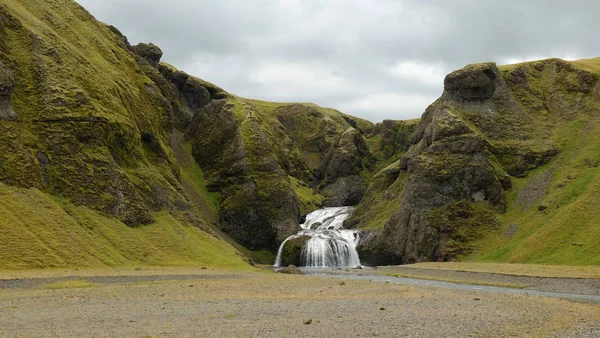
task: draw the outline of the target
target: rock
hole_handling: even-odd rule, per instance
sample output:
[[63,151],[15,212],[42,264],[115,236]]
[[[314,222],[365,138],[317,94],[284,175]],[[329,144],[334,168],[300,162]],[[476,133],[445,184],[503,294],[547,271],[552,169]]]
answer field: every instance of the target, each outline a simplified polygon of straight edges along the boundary
[[349,127],[340,137],[339,141],[329,151],[324,158],[322,167],[320,171],[324,172],[324,179],[321,185],[321,194],[326,198],[323,204],[328,207],[339,206],[346,206],[358,204],[366,192],[367,186],[365,180],[359,175],[363,169],[363,163],[369,164],[374,161],[374,157],[370,152],[365,140],[358,130]]
[[386,308],[384,307],[380,307],[381,312],[382,311],[386,310]]
[[299,236],[299,237],[288,240],[282,250],[281,255],[281,265],[286,266],[291,265],[300,266],[303,264],[302,259],[302,251],[307,242],[312,237],[308,236]]
[[123,35],[121,31],[119,29],[112,25],[107,25],[107,28],[112,32],[120,39],[123,41],[126,46],[130,46],[128,39],[125,35]]
[[380,139],[379,148],[383,153],[386,159],[391,157],[398,152],[405,152],[409,148],[411,144],[410,140],[413,132],[418,124],[408,123],[404,121],[385,120],[381,123],[380,132],[381,137]]
[[17,116],[13,109],[11,105],[11,95],[15,85],[15,81],[11,70],[7,67],[4,64],[0,63],[0,120],[14,120]]
[[193,155],[205,173],[207,190],[212,191],[219,191],[221,204],[220,221],[221,227],[236,241],[251,250],[256,250],[276,247],[289,236],[295,234],[299,226],[300,210],[297,198],[287,174],[281,166],[276,153],[279,144],[275,144],[264,124],[257,117],[258,113],[249,106],[244,107],[243,126],[237,119],[237,105],[228,100],[212,100],[208,105],[196,111],[185,136],[191,141]]
[[315,222],[313,223],[312,223],[310,228],[311,230],[318,229],[318,227],[322,225],[322,223],[320,222]]
[[326,198],[323,202],[323,206],[327,207],[348,206],[356,205],[361,201],[367,190],[367,186],[363,178],[358,175],[351,175],[353,176],[342,177],[337,179],[336,182],[328,185],[320,193]]
[[289,274],[303,274],[303,272],[299,268],[294,265],[290,265],[285,268],[277,270],[278,273]]
[[131,48],[134,53],[140,56],[145,59],[148,63],[154,67],[158,67],[160,60],[163,55],[162,50],[157,46],[151,43],[140,43],[132,47]]
[[507,228],[505,232],[505,236],[509,238],[512,238],[516,233],[519,229],[519,225],[517,224],[510,224]]
[[387,265],[393,263],[393,259],[384,248],[383,239],[383,229],[378,229],[376,230],[364,230],[360,231],[359,236],[360,239],[356,249],[358,253],[362,264],[368,266]]
[[487,63],[468,66],[460,70],[455,71],[448,75],[444,81],[444,87],[445,91],[457,99],[466,101],[473,100],[486,100],[491,98],[496,88],[495,82],[497,75],[495,71],[497,69],[495,63]]
[[312,323],[312,319],[307,319],[302,322],[306,325],[310,325]]
[[210,102],[211,98],[209,91],[206,89],[198,79],[192,77],[188,77],[182,89],[182,93],[185,101],[191,110],[194,111],[205,106]]

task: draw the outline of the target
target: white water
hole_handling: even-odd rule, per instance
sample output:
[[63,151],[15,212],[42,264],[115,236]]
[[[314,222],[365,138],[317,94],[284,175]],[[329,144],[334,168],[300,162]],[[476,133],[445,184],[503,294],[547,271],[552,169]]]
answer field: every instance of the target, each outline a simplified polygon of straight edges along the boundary
[[335,207],[333,208],[326,208],[317,210],[307,215],[305,221],[301,226],[303,230],[299,231],[298,234],[288,237],[281,245],[278,251],[275,267],[281,267],[281,255],[284,247],[289,240],[303,236],[308,236],[312,237],[306,242],[301,254],[302,266],[313,267],[355,267],[360,265],[360,260],[356,248],[359,241],[359,235],[357,231],[343,229],[343,221],[350,216],[355,209],[352,207]]

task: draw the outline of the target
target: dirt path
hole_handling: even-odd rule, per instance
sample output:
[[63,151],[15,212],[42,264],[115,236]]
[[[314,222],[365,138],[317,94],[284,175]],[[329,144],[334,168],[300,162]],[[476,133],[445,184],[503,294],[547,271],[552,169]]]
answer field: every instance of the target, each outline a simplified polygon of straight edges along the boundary
[[[113,276],[110,283],[84,288],[47,289],[43,284],[21,288],[0,289],[0,336],[58,336],[65,337],[120,336],[133,337],[154,336],[177,337],[185,336],[198,337],[279,337],[283,336],[316,337],[410,337],[421,336],[466,337],[470,336],[597,337],[600,333],[600,307],[554,299],[517,295],[503,295],[475,292],[438,289],[375,282],[332,279],[324,277],[280,275],[266,272],[244,273],[202,273],[181,275],[162,275],[160,281],[148,276]],[[303,323],[312,318],[311,324]]]

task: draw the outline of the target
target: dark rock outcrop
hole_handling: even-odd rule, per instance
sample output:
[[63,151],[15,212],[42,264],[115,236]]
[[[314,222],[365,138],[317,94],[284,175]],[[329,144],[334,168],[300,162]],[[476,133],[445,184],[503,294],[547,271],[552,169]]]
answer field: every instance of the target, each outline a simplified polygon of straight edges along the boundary
[[0,120],[11,120],[16,118],[17,116],[13,109],[11,105],[11,96],[15,83],[12,72],[9,68],[0,63]]
[[281,257],[281,266],[287,266],[292,265],[299,266],[303,266],[302,257],[302,253],[303,249],[307,242],[312,237],[308,236],[299,236],[299,237],[288,240],[282,250]]
[[148,63],[154,67],[158,67],[161,58],[162,58],[163,54],[162,50],[157,46],[151,43],[140,43],[131,47],[134,53],[144,58]]
[[411,137],[417,125],[416,123],[408,123],[404,121],[384,120],[380,125],[377,132],[381,135],[380,139],[379,148],[383,153],[384,158],[387,159],[393,156],[394,154],[407,151],[411,144]]
[[324,178],[320,190],[325,198],[324,205],[329,206],[342,206],[355,205],[359,203],[367,189],[367,185],[364,179],[360,174],[365,165],[369,165],[375,160],[363,137],[358,130],[351,128],[342,133],[337,144],[333,146],[324,159],[322,169],[324,172]]
[[456,100],[462,100],[466,101],[477,100],[486,100],[491,98],[495,92],[496,88],[496,79],[500,76],[494,63],[487,63],[485,64],[479,64],[466,67],[460,70],[455,71],[445,77],[444,84],[445,92]]
[[274,249],[286,238],[297,231],[300,214],[297,199],[286,173],[282,168],[276,154],[276,145],[259,120],[252,117],[257,115],[252,107],[236,102],[224,100],[214,100],[204,108],[197,111],[185,136],[191,140],[195,159],[206,172],[207,188],[221,193],[221,212],[220,221],[222,228],[226,231],[237,241],[251,250],[266,248]]

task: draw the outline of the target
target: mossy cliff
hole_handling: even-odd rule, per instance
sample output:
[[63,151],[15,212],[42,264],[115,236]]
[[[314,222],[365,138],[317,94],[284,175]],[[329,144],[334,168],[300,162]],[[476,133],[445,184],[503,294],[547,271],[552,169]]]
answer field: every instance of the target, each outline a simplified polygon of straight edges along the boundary
[[501,67],[491,63],[471,65],[446,76],[444,94],[425,111],[421,120],[373,123],[308,103],[272,103],[238,97],[161,61],[164,54],[157,45],[143,43],[133,46],[117,28],[96,21],[86,10],[71,0],[0,1],[0,199],[5,208],[0,211],[0,268],[173,264],[248,267],[242,254],[270,259],[271,254],[288,235],[296,233],[302,216],[322,206],[357,205],[355,213],[345,224],[363,231],[358,249],[365,264],[461,259],[570,264],[599,264],[600,196],[600,58],[570,62],[554,59]]
[[[218,235],[246,253],[231,237],[250,249],[274,249],[288,235],[296,232],[301,216],[323,205],[357,204],[364,194],[373,160],[365,139],[374,127],[371,123],[310,104],[278,104],[237,98],[212,84],[184,73],[161,60],[163,54],[158,46],[143,43],[133,46],[117,28],[98,22],[82,7],[70,0],[0,2],[0,173],[0,182],[8,186],[7,196],[23,189],[33,189],[46,197],[59,199],[62,204],[88,208],[99,219],[113,220],[134,229],[154,226],[161,215],[169,215],[185,226]],[[27,266],[18,262],[5,262],[1,266]],[[44,219],[45,210],[41,208],[37,219]],[[6,224],[8,217],[0,222],[7,229],[14,226]],[[44,266],[42,257],[35,266]],[[48,257],[60,254],[51,250]],[[192,154],[196,163],[188,163]],[[23,221],[27,215],[16,216]]]
[[[186,90],[181,90],[167,80],[157,68],[160,55],[155,48],[130,47],[126,39],[115,29],[99,22],[73,1],[62,0],[42,1],[0,1],[0,182],[12,188],[3,188],[2,199],[15,200],[0,219],[1,237],[0,268],[87,265],[120,265],[138,262],[146,264],[167,264],[179,262],[216,263],[213,256],[234,257],[243,265],[243,261],[229,245],[213,245],[205,217],[194,205],[183,187],[179,166],[170,145],[173,128],[185,124],[186,114],[190,119],[195,102],[185,96],[194,90],[200,91],[196,81],[186,79]],[[124,254],[127,249],[110,236],[107,242],[91,243],[95,237],[86,235],[85,223],[79,216],[81,212],[54,211],[55,205],[75,206],[95,219],[100,229],[121,224],[129,227],[127,244],[136,247],[145,243],[148,226],[166,231],[176,223],[181,236],[173,236],[172,251],[165,252],[164,259],[142,259],[151,248],[138,248],[138,255]],[[77,247],[82,256],[78,261],[58,246],[49,245],[62,230],[61,226],[82,227],[83,234],[63,243]],[[92,251],[85,253],[85,247],[114,250],[113,258],[99,258]],[[48,208],[36,207],[39,199],[47,199]],[[190,244],[199,246],[193,253],[185,252]],[[211,95],[215,87],[207,84],[203,89]],[[218,251],[202,254],[202,246]],[[35,260],[25,252],[36,251]],[[52,199],[66,201],[55,204]],[[31,199],[18,196],[38,196]],[[98,259],[86,260],[94,255]],[[16,243],[19,238],[26,242]]]
[[[598,155],[593,150],[598,141],[589,139],[585,142],[575,141],[585,128],[591,132],[596,129],[600,105],[597,60],[589,60],[570,63],[562,60],[553,59],[499,68],[493,63],[471,65],[446,76],[444,94],[427,109],[413,135],[410,148],[399,161],[375,175],[369,190],[392,197],[383,199],[392,201],[382,214],[366,214],[361,221],[367,224],[376,218],[385,219],[384,230],[367,235],[360,248],[375,263],[389,262],[402,263],[431,260],[478,259],[495,259],[499,250],[485,256],[482,252],[490,252],[489,243],[492,238],[506,246],[501,250],[504,257],[520,257],[521,262],[555,251],[558,238],[549,242],[545,239],[536,246],[540,251],[537,255],[509,238],[498,239],[510,226],[528,242],[540,231],[549,231],[538,216],[535,227],[526,234],[505,223],[509,218],[532,224],[523,216],[539,214],[546,206],[538,208],[535,204],[551,195],[550,183],[558,172],[582,171],[581,164],[574,160],[584,152],[591,172]],[[583,235],[572,230],[569,234],[562,230],[553,232],[567,240],[560,245],[572,252],[570,240]],[[587,216],[582,232],[597,233],[597,228]],[[591,257],[581,253],[578,260],[566,259],[558,261],[581,264]],[[547,217],[567,228],[568,219],[563,215],[559,222],[558,217]],[[537,183],[540,169],[545,176],[543,189]],[[553,210],[551,214],[566,213],[561,204],[560,210]],[[516,196],[529,201],[525,207]],[[584,244],[577,251],[592,250]],[[513,251],[516,247],[529,253],[523,254]],[[368,208],[364,199],[358,208]],[[587,188],[579,187],[578,193],[584,193]],[[579,217],[572,211],[569,216]]]
[[[303,104],[277,104],[230,97],[214,100],[196,112],[186,132],[186,138],[190,140],[196,160],[205,171],[208,190],[220,192],[221,200],[220,224],[237,241],[251,250],[265,248],[276,249],[284,239],[298,231],[301,216],[323,205],[339,205],[358,204],[366,188],[366,180],[361,175],[371,156],[363,135],[348,122],[354,120],[338,112]],[[371,124],[360,120],[369,129]]]

